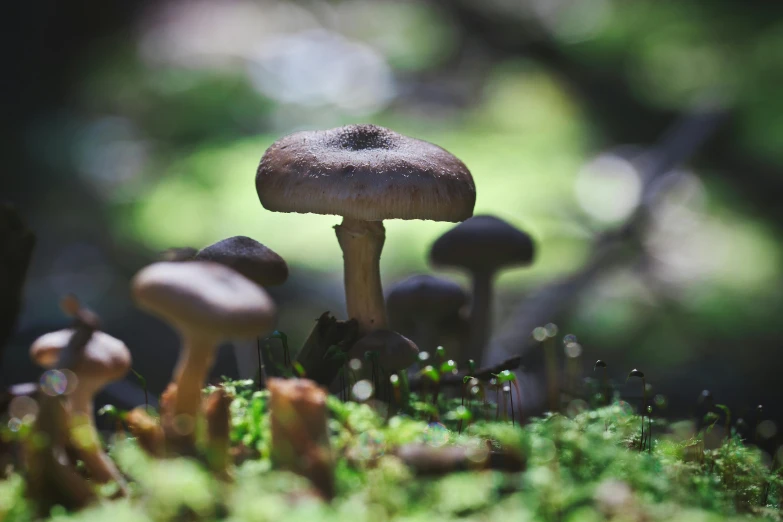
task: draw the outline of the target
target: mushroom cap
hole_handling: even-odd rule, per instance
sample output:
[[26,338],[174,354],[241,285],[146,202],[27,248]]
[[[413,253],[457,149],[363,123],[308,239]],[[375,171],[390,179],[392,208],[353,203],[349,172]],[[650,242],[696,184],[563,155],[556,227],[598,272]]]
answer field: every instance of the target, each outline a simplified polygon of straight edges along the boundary
[[434,265],[463,267],[473,272],[494,271],[505,266],[529,265],[534,257],[534,243],[529,235],[495,216],[481,215],[471,218],[452,228],[435,241],[430,252],[430,260]]
[[470,172],[462,162],[444,149],[428,142],[408,137],[375,125],[350,125],[323,131],[304,131],[285,136],[270,146],[262,157],[256,176],[256,186],[260,201],[265,208],[272,211],[339,215],[359,220],[376,221],[387,219],[419,219],[458,222],[472,216],[476,195],[476,189]]
[[380,365],[387,371],[399,371],[407,368],[417,361],[419,349],[414,342],[398,333],[390,330],[375,330],[355,343],[350,352],[350,357],[364,360],[364,354],[369,351],[377,352]]
[[[103,377],[108,382],[121,379],[130,370],[132,361],[130,352],[125,344],[112,336],[100,331],[94,331],[79,357],[74,359],[70,369],[82,378],[89,376]],[[47,369],[55,367],[74,333],[75,329],[64,329],[44,334],[34,341],[30,349],[30,358],[38,365]]]
[[201,250],[194,256],[194,260],[213,261],[228,266],[260,286],[275,286],[283,284],[288,279],[288,266],[284,259],[264,245],[246,236],[235,236],[220,241]]
[[386,301],[388,313],[394,318],[408,318],[437,321],[457,313],[459,309],[467,303],[467,295],[461,287],[452,281],[430,275],[414,275],[394,285],[388,295]]
[[162,318],[181,330],[221,339],[237,339],[254,338],[273,330],[276,318],[276,308],[274,302],[262,288],[232,269],[217,263],[206,261],[193,261],[185,263],[160,262],[149,265],[136,274],[131,285],[135,301],[142,308]]

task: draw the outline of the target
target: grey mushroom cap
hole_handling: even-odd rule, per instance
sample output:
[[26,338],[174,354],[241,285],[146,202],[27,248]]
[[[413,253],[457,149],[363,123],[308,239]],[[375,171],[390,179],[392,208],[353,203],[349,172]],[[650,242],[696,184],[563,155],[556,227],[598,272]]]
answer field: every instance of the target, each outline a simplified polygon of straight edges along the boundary
[[[74,363],[71,369],[83,376],[102,376],[107,382],[121,379],[130,370],[132,362],[130,351],[123,342],[103,332],[95,331]],[[30,350],[30,358],[38,365],[47,369],[53,368],[58,364],[61,355],[68,345],[75,329],[65,329],[42,335],[32,343]]]
[[281,285],[287,280],[289,273],[288,266],[284,259],[268,247],[246,236],[235,236],[220,241],[201,250],[194,256],[194,260],[211,261],[228,266],[258,285],[264,287]]
[[409,367],[418,360],[419,349],[414,342],[398,333],[390,330],[375,330],[355,343],[350,352],[350,357],[364,360],[365,352],[377,352],[380,365],[385,371],[399,371]]
[[502,267],[528,265],[533,261],[535,249],[533,240],[528,234],[514,227],[505,221],[493,216],[479,215],[471,218],[456,226],[437,239],[431,249],[430,258],[433,265],[462,267],[474,272],[487,271],[494,271]]
[[457,158],[442,148],[428,142],[408,137],[375,125],[350,125],[323,131],[302,131],[283,137],[267,149],[257,170],[256,187],[260,201],[265,208],[272,211],[336,215],[366,221],[378,221],[388,219],[416,219],[458,222],[472,216],[476,195],[475,184],[467,167]]
[[164,319],[180,329],[222,339],[251,339],[273,330],[276,319],[276,308],[274,302],[262,288],[232,269],[217,263],[206,261],[192,261],[187,263],[161,262],[149,265],[136,274],[131,284],[134,299],[140,307]]
[[467,303],[467,294],[458,284],[448,280],[430,275],[414,275],[394,285],[388,295],[386,301],[387,309],[392,320],[403,317],[415,317],[425,320],[438,321],[455,314]]

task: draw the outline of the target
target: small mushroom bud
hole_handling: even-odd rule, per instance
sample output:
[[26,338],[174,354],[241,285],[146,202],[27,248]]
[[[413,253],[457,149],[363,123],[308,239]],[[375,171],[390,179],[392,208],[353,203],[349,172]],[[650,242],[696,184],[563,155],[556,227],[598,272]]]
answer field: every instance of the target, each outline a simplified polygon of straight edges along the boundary
[[268,388],[270,392],[270,413],[272,437],[271,460],[276,467],[294,472],[310,479],[325,498],[330,499],[334,496],[334,480],[333,459],[328,436],[326,399],[327,392],[310,380],[270,378],[268,382]]

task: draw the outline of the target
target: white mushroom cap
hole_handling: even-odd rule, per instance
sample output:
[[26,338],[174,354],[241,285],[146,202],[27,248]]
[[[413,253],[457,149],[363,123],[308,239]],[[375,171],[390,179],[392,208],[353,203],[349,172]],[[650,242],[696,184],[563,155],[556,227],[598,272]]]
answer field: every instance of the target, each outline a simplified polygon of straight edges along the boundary
[[230,268],[217,263],[204,261],[193,261],[188,263],[161,262],[150,265],[141,270],[132,280],[132,290],[135,300],[140,307],[162,318],[181,329],[223,339],[237,339],[254,338],[275,329],[276,309],[274,302],[262,288]]

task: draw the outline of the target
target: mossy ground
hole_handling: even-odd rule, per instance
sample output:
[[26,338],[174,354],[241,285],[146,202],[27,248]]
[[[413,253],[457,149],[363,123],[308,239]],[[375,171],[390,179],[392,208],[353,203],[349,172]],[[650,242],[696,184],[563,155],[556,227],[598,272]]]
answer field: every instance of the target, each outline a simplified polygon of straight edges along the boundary
[[[624,402],[568,416],[558,414],[531,420],[522,428],[501,420],[477,420],[458,433],[455,416],[443,415],[440,423],[429,422],[428,414],[386,417],[371,406],[330,397],[332,447],[338,457],[336,468],[337,497],[329,504],[321,501],[305,478],[272,469],[268,456],[270,439],[266,405],[267,392],[254,391],[250,382],[233,382],[226,385],[237,396],[232,404],[233,444],[248,447],[251,457],[236,468],[233,483],[218,480],[196,461],[184,459],[153,460],[130,439],[121,437],[114,441],[111,452],[120,467],[131,479],[132,496],[125,500],[106,500],[80,512],[68,513],[55,507],[50,520],[124,522],[204,520],[247,521],[381,521],[388,520],[425,521],[459,519],[497,521],[556,520],[560,521],[625,520],[781,520],[782,475],[770,472],[760,452],[735,437],[714,450],[703,451],[698,439],[679,440],[662,421],[655,424],[651,452],[639,452],[640,418]],[[527,466],[523,472],[461,471],[438,477],[419,477],[393,453],[402,444],[422,443],[435,447],[450,445],[486,447],[487,443],[523,457]],[[0,520],[11,522],[30,520],[34,510],[24,498],[24,480],[13,474],[0,483]],[[459,401],[443,401],[443,412]]]

